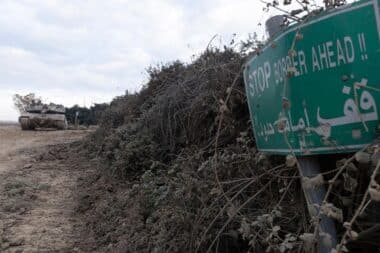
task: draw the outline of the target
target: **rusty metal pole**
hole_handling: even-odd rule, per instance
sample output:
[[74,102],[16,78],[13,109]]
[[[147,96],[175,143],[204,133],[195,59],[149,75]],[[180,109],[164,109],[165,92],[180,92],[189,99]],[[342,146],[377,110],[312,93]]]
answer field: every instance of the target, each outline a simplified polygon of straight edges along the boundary
[[[336,248],[337,242],[336,228],[334,221],[330,218],[322,214],[321,216],[320,214],[319,231],[322,232],[325,236],[329,236],[328,240],[324,240],[323,236],[319,235],[319,253],[330,253],[332,249]],[[320,211],[320,207],[326,194],[326,189],[324,185],[318,186],[311,189],[302,185],[304,193],[306,199],[309,212],[311,217],[317,217]],[[300,167],[300,172],[303,177],[307,177],[311,178],[321,173],[321,169],[318,160],[314,157],[297,157]],[[332,243],[326,243],[326,241],[330,242]]]

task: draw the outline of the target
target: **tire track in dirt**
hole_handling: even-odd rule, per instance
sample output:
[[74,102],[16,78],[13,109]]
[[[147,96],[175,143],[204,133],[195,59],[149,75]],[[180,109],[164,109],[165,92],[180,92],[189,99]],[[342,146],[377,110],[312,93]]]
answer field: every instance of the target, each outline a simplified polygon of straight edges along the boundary
[[61,145],[79,140],[89,132],[87,131],[47,131],[23,132],[13,126],[0,126],[0,252],[81,252],[76,246],[80,241],[81,221],[73,215],[76,204],[76,190],[77,179],[83,175],[84,171],[75,166],[68,166],[65,162],[69,153],[67,145]]

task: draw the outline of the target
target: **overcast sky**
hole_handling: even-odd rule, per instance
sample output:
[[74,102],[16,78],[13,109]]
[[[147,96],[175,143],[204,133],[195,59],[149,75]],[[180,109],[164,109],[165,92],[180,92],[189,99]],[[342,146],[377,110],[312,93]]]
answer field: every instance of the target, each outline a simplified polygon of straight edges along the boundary
[[244,38],[250,33],[256,32],[263,34],[263,27],[258,26],[258,22],[264,22],[267,17],[276,12],[264,13],[262,10],[264,6],[259,0],[176,0],[12,0],[1,0],[0,8],[0,120],[16,120],[18,115],[13,107],[12,95],[16,93],[23,94],[34,92],[46,100],[70,106],[76,104],[89,106],[93,103],[108,102],[115,96],[123,94],[125,90],[134,91],[138,90],[147,78],[145,70],[149,65],[171,61],[178,59],[188,61],[203,50],[214,35],[220,35],[213,43],[216,47],[222,43],[228,43],[234,33],[240,38]]

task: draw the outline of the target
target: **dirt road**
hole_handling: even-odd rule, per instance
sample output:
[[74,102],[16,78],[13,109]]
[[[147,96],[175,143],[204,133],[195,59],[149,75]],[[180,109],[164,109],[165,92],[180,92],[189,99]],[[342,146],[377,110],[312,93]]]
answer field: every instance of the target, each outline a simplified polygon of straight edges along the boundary
[[[80,250],[76,248],[76,244],[80,239],[78,234],[82,225],[80,221],[72,214],[75,207],[75,189],[78,178],[84,175],[82,170],[64,165],[64,159],[58,149],[67,149],[67,145],[61,145],[79,140],[89,133],[88,131],[22,131],[16,126],[0,126],[0,252],[79,252]],[[55,151],[51,152],[51,145],[55,146]],[[61,152],[67,154],[69,152]]]

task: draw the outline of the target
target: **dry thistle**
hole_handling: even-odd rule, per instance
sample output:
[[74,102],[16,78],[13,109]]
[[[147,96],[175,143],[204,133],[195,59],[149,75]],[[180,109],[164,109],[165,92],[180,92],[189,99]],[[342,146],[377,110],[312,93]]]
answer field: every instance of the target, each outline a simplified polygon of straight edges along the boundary
[[349,229],[348,236],[353,240],[357,240],[359,235],[356,231],[350,230]]
[[298,237],[303,241],[304,245],[304,252],[312,252],[313,248],[314,248],[317,242],[317,239],[314,233],[306,233],[302,234]]
[[370,196],[373,201],[380,202],[380,186],[375,180],[371,180],[369,191]]
[[355,154],[355,160],[360,163],[363,164],[369,164],[371,161],[371,155],[366,152],[360,151]]
[[297,158],[293,155],[290,154],[286,156],[286,165],[289,169],[290,168],[296,167],[297,163]]
[[303,177],[302,180],[302,185],[307,189],[314,189],[324,184],[324,179],[322,174],[319,174],[315,176],[310,178],[308,177]]
[[343,214],[342,210],[336,207],[331,203],[326,203],[321,206],[321,212],[327,216],[331,218],[335,219],[341,222],[343,221]]

